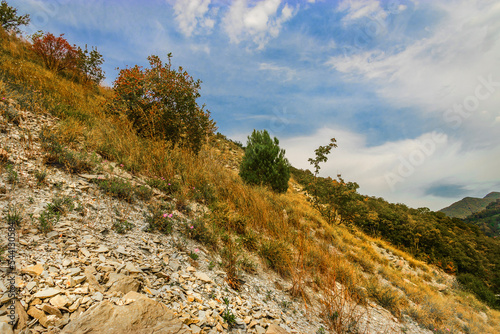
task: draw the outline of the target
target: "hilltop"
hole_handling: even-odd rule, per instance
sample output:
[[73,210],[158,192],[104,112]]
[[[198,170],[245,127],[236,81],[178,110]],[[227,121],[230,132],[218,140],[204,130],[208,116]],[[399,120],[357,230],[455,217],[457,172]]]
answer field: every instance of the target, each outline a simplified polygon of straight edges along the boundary
[[[8,304],[15,303],[17,317],[14,331],[28,333],[117,333],[143,330],[185,333],[344,333],[348,332],[371,333],[499,333],[500,313],[467,291],[452,273],[445,273],[447,263],[437,263],[450,248],[439,249],[437,243],[467,241],[469,256],[476,256],[481,269],[491,276],[497,272],[489,247],[498,246],[494,241],[472,233],[469,239],[453,239],[457,223],[441,214],[388,203],[382,199],[359,197],[354,187],[347,190],[342,182],[333,183],[343,201],[335,209],[333,222],[312,205],[304,171],[295,171],[286,193],[278,194],[265,187],[245,185],[237,173],[244,152],[240,146],[221,135],[211,134],[195,154],[188,148],[151,136],[142,135],[112,102],[115,95],[113,90],[79,81],[67,73],[55,73],[47,68],[32,51],[30,43],[0,30],[0,171],[1,245],[2,249],[0,327],[6,333],[12,331],[7,318]],[[8,227],[16,225],[16,302],[8,292]],[[397,239],[411,226],[417,241]],[[422,236],[427,221],[443,223]],[[430,256],[417,259],[412,254],[422,249]],[[485,283],[473,277],[472,282],[483,288]],[[464,269],[469,263],[471,258],[464,257]]]
[[466,197],[461,200],[454,203],[447,207],[438,211],[445,213],[448,217],[465,218],[471,215],[484,209],[491,203],[495,201],[500,198],[500,192],[491,192],[482,198]]

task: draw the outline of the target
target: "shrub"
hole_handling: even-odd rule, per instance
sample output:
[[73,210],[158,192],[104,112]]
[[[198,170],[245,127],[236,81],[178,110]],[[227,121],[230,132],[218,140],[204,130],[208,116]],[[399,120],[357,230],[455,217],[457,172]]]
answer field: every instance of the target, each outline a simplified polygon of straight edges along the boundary
[[97,48],[92,47],[92,50],[89,52],[86,45],[85,50],[83,50],[79,46],[77,50],[78,54],[77,69],[83,74],[86,80],[92,82],[97,85],[105,78],[104,73],[101,67],[104,61],[102,56],[97,50]]
[[279,142],[277,138],[272,139],[266,130],[261,131],[255,130],[248,138],[246,150],[240,166],[240,170],[239,174],[244,181],[250,184],[263,185],[270,186],[275,192],[286,192],[288,188],[288,181],[290,177],[290,165],[288,161],[285,157],[285,151],[279,147]]
[[149,207],[149,212],[144,214],[145,220],[148,225],[146,230],[149,232],[158,231],[164,234],[170,234],[173,230],[174,224],[177,220],[177,216],[169,212],[172,208],[168,205],[161,205],[156,207],[152,206]]
[[64,33],[57,37],[50,33],[42,34],[41,32],[33,35],[32,39],[33,43],[33,49],[42,59],[48,69],[58,73],[64,70],[76,70],[79,55],[77,49],[69,44],[67,40],[63,37]]
[[206,136],[215,130],[215,124],[210,118],[210,113],[196,103],[196,99],[200,96],[199,92],[201,81],[195,80],[185,71],[180,66],[178,71],[172,68],[171,61],[171,54],[169,54],[167,63],[163,64],[159,57],[153,55],[148,58],[151,68],[143,69],[137,65],[131,68],[122,69],[114,83],[115,98],[114,105],[124,111],[139,133],[144,136],[158,138],[188,147],[194,152],[199,151]]
[[474,275],[469,273],[464,273],[466,274],[461,274],[457,276],[457,280],[463,288],[465,290],[469,291],[473,293],[481,300],[485,302],[489,305],[493,307],[499,307],[496,300],[495,294],[488,288],[484,282]]
[[0,23],[1,27],[8,31],[13,31],[17,33],[20,33],[19,26],[21,25],[25,25],[29,24],[30,20],[29,13],[21,16],[17,15],[17,9],[8,5],[8,3],[4,0],[2,0],[0,4]]

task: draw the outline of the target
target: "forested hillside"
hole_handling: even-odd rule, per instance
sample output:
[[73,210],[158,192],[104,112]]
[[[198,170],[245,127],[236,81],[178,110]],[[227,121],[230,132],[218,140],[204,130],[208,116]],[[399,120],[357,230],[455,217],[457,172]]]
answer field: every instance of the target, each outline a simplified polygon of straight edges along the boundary
[[[340,178],[336,180],[329,178],[316,177],[309,171],[294,169],[293,174],[306,188],[310,194],[322,200],[325,218],[334,211],[341,214],[335,217],[330,217],[330,221],[359,227],[366,233],[374,237],[379,237],[408,252],[417,258],[436,265],[451,274],[456,274],[458,281],[467,286],[475,292],[477,296],[492,306],[500,307],[494,295],[500,293],[500,240],[492,238],[484,234],[478,226],[464,222],[460,219],[447,217],[443,212],[434,212],[426,208],[410,208],[404,204],[396,204],[390,203],[381,198],[371,197],[362,195],[357,192],[358,185],[353,182],[346,182]],[[498,211],[498,201],[495,205],[491,206],[487,213]]]
[[488,236],[496,238],[500,237],[500,200],[496,200],[495,202],[491,202],[484,210],[477,212],[465,218],[464,221],[479,227],[481,231],[482,231]]
[[500,192],[491,192],[483,198],[466,197],[459,201],[454,203],[447,207],[438,211],[445,213],[448,217],[465,218],[470,215],[480,211],[484,209],[491,203],[500,198]]

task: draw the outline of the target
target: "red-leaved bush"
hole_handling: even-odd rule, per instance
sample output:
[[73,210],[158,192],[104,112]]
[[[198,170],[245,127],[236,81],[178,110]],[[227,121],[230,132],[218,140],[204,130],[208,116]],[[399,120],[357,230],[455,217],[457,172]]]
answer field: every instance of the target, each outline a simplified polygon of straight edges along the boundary
[[63,34],[57,37],[50,33],[46,33],[45,35],[39,34],[35,34],[33,37],[33,49],[42,59],[47,68],[57,73],[66,70],[72,71],[76,70],[78,62],[78,53],[77,49],[69,44],[67,40],[63,38]]

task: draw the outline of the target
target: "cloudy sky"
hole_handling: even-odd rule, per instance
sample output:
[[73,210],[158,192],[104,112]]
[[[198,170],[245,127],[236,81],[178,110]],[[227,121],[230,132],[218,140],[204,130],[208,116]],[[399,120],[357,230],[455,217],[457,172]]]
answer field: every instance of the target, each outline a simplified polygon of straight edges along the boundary
[[183,66],[189,73],[203,81],[200,102],[206,104],[222,133],[244,143],[253,129],[266,129],[279,139],[293,165],[300,168],[309,168],[307,160],[319,145],[326,145],[333,136],[339,143],[322,170],[322,176],[342,174],[343,179],[358,182],[361,193],[416,207],[426,206],[438,210],[465,196],[482,197],[491,191],[500,191],[500,5],[498,1],[452,0],[448,1],[402,0],[377,1],[373,0],[322,1],[318,0],[153,0],[149,1],[117,0],[9,0],[9,4],[18,8],[20,13],[31,13],[32,24],[26,28],[26,34],[41,30],[64,35],[72,44],[96,46],[105,59],[106,83],[111,86],[118,69],[137,64],[147,66],[147,55],[155,54],[163,58],[171,51],[174,66]]

